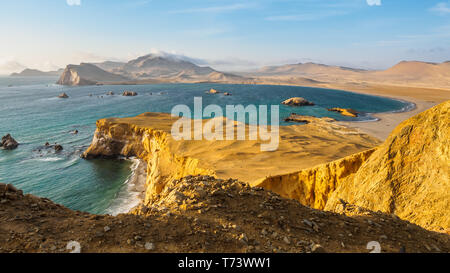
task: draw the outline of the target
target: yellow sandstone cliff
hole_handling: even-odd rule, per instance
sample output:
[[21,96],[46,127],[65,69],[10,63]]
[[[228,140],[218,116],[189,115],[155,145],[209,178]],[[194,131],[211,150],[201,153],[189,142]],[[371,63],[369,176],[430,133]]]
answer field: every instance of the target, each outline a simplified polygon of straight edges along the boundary
[[[92,144],[89,148],[83,155],[84,158],[107,157],[111,158],[120,156],[131,157],[137,157],[147,162],[147,171],[146,190],[144,203],[146,204],[150,202],[152,198],[161,192],[166,182],[184,177],[188,175],[214,175],[214,171],[200,168],[198,166],[199,160],[188,157],[179,156],[171,152],[169,135],[167,131],[169,127],[158,129],[154,129],[150,127],[139,125],[139,121],[135,120],[136,124],[132,124],[123,122],[118,122],[114,119],[105,119],[97,121],[97,127]],[[169,124],[170,115],[147,113],[140,116],[144,119],[150,117],[160,116],[164,122],[160,123]]]
[[[137,157],[147,162],[147,185],[145,204],[150,203],[154,196],[160,193],[166,183],[188,175],[211,175],[220,179],[227,179],[232,178],[251,183],[262,178],[292,172],[300,169],[309,167],[374,147],[379,144],[378,140],[342,126],[319,119],[311,119],[310,123],[306,125],[283,126],[280,130],[280,143],[278,149],[272,152],[261,152],[261,145],[266,141],[256,140],[227,140],[175,141],[171,135],[171,125],[180,118],[172,118],[170,114],[158,113],[146,113],[136,117],[119,119],[113,118],[99,120],[92,144],[84,154],[84,158],[109,157]],[[211,120],[203,120],[204,125]]]
[[401,218],[427,228],[439,229],[443,228],[447,230],[450,226],[450,155],[449,151],[450,145],[450,100],[439,105],[401,123],[392,133],[385,143],[378,148],[364,163],[352,178],[339,185],[326,205],[327,210],[339,210],[339,199],[375,211],[379,210],[383,212],[397,215]]
[[436,230],[448,230],[450,226],[450,157],[449,153],[450,141],[450,115],[449,111],[450,100],[439,105],[401,123],[392,133],[385,143],[373,150],[350,156],[340,160],[309,169],[285,175],[266,178],[253,185],[261,186],[276,192],[283,196],[293,198],[310,207],[338,212],[343,212],[344,206],[348,203],[376,211],[392,214],[426,228]]
[[[448,230],[450,226],[450,210],[449,129],[450,117],[449,112],[450,100],[403,122],[395,129],[385,143],[374,149],[376,141],[365,135],[359,135],[352,131],[345,130],[330,123],[287,126],[280,129],[281,144],[278,151],[269,153],[261,153],[255,141],[228,141],[175,142],[170,135],[170,127],[175,120],[167,114],[147,113],[134,118],[122,119],[107,119],[98,121],[95,135],[92,145],[83,156],[87,158],[97,157],[136,156],[148,162],[147,187],[145,205],[151,202],[163,189],[166,183],[190,175],[203,174],[221,178],[239,178],[253,186],[260,186],[286,197],[297,200],[303,204],[318,209],[343,212],[348,203],[371,210],[392,214],[428,229],[439,230]],[[315,162],[323,163],[326,156],[314,157],[315,153],[330,151],[335,156],[364,151],[313,168]],[[278,169],[278,173],[266,175],[273,172],[270,168]]]

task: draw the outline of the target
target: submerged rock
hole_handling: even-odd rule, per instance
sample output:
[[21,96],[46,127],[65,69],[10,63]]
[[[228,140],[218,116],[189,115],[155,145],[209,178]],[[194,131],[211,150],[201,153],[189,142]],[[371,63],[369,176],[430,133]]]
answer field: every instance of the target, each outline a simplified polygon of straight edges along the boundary
[[286,100],[282,102],[283,105],[294,106],[313,106],[316,105],[312,102],[310,102],[303,98],[299,97],[295,97]]
[[58,144],[54,145],[54,148],[55,152],[59,152],[63,150],[63,146]]
[[10,134],[6,134],[8,135],[2,137],[0,144],[0,148],[1,147],[6,150],[12,150],[17,148],[19,144]]
[[139,94],[133,91],[124,91],[122,95],[125,96],[136,96]]
[[327,109],[328,111],[337,112],[344,116],[354,117],[358,117],[359,114],[360,113],[355,110],[351,109],[339,108],[330,108],[332,109]]

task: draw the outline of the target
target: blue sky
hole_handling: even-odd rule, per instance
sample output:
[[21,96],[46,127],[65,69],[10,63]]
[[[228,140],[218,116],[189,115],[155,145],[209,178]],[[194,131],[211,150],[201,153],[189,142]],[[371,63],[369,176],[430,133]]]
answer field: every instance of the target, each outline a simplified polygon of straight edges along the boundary
[[13,1],[2,1],[0,12],[0,31],[2,38],[0,45],[0,73],[21,68],[25,66],[47,70],[83,61],[126,60],[152,52],[164,51],[201,59],[215,68],[226,70],[247,69],[267,65],[313,61],[329,64],[378,69],[387,68],[402,60],[417,60],[435,62],[450,60],[450,0],[261,0],[257,1],[211,0],[127,0],[17,0]]

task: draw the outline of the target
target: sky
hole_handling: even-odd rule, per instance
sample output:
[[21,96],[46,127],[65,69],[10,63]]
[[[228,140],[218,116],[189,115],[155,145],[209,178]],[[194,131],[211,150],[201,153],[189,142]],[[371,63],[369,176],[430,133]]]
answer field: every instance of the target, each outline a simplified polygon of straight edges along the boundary
[[82,62],[98,62],[107,60],[126,61],[150,53],[166,52],[192,57],[218,70],[231,71],[254,69],[261,66],[305,62],[313,62],[369,69],[385,69],[403,60],[414,60],[432,62],[450,61],[450,0],[265,0],[245,1],[223,0],[20,0],[0,2],[0,74],[10,73],[28,67],[47,71]]

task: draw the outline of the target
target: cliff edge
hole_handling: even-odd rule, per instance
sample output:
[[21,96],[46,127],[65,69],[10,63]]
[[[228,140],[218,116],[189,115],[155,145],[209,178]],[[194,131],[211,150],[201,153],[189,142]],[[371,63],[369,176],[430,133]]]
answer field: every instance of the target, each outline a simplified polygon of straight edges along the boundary
[[435,230],[448,231],[450,227],[450,172],[449,165],[450,159],[449,150],[450,144],[449,133],[450,116],[449,111],[450,101],[447,101],[401,123],[381,146],[369,151],[344,158],[340,160],[305,170],[284,175],[266,178],[254,184],[274,191],[286,197],[293,198],[310,207],[338,212],[342,212],[348,204],[356,205],[367,209],[396,215],[401,218],[429,229]]

